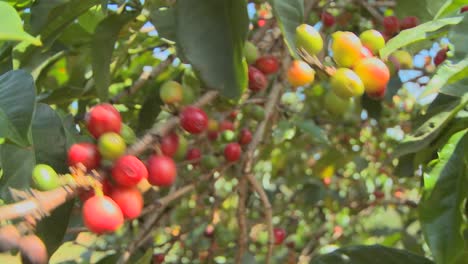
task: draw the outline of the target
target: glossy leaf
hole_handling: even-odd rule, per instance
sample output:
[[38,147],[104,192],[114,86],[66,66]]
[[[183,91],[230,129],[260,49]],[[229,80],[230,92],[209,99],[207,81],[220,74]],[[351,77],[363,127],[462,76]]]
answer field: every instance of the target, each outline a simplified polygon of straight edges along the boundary
[[157,8],[152,10],[150,14],[150,20],[157,30],[159,35],[164,38],[171,41],[176,41],[176,23],[177,21],[176,16],[176,12],[175,8],[167,8],[161,9]]
[[2,22],[0,24],[0,41],[24,41],[32,44],[38,46],[42,45],[40,39],[34,37],[27,33],[23,29],[23,25],[20,17],[15,9],[10,5],[4,2],[0,2],[0,17],[2,18]]
[[438,18],[446,16],[450,14],[452,14],[460,10],[460,8],[466,5],[468,5],[467,4],[466,0],[447,0],[449,1],[445,1],[444,5],[441,7],[437,13],[434,18]]
[[100,23],[96,28],[92,41],[91,60],[97,95],[102,100],[106,100],[109,93],[108,89],[111,81],[110,70],[110,66],[114,49],[115,43],[118,39],[118,35],[123,26],[135,18],[135,14],[126,14],[118,15],[114,14],[109,16]]
[[30,136],[32,119],[35,106],[35,90],[34,81],[30,74],[21,70],[11,71],[0,76],[0,128],[0,137],[5,137],[16,144],[23,146],[27,146],[31,144],[31,138]]
[[369,263],[390,264],[431,264],[433,262],[426,258],[415,254],[408,251],[376,245],[371,246],[355,246],[342,248],[331,253],[319,256],[311,261],[311,264],[362,264]]
[[468,157],[465,156],[468,151],[468,130],[466,129],[454,134],[438,154],[438,159],[432,169],[424,175],[424,191],[419,210],[423,233],[437,263],[458,263],[465,249],[462,233],[463,227],[463,217],[461,209],[464,201],[468,194],[467,180]]
[[248,21],[247,10],[245,1],[228,0],[207,0],[201,1],[181,0],[176,2],[177,26],[177,41],[183,53],[208,88],[219,90],[223,96],[231,98],[236,98],[240,96],[242,90],[247,87],[247,65],[243,57],[243,48],[247,34],[248,26]]
[[446,26],[451,25],[456,25],[462,21],[463,17],[454,17],[448,18],[430,21],[410,29],[405,30],[399,33],[399,34],[388,41],[385,47],[380,50],[380,56],[385,59],[392,53],[398,49],[417,42],[426,40],[429,35]]
[[295,44],[296,32],[296,28],[304,22],[304,1],[300,0],[291,0],[287,1],[279,0],[271,0],[269,1],[272,6],[275,17],[283,34],[286,45],[287,44],[289,51],[292,56],[297,57],[296,45]]

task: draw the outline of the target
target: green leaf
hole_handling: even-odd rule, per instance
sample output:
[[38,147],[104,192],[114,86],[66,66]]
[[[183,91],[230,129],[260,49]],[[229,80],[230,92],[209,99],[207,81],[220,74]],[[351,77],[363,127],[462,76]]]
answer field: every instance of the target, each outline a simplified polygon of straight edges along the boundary
[[328,138],[324,130],[315,124],[315,122],[311,120],[302,120],[296,122],[297,127],[302,131],[311,135],[316,142],[323,144],[328,144],[330,143]]
[[175,8],[155,8],[157,9],[151,10],[149,19],[158,31],[158,35],[168,40],[172,41],[176,41],[176,21],[177,21]]
[[424,235],[437,263],[456,263],[466,249],[464,247],[464,240],[462,234],[464,220],[463,219],[462,211],[463,201],[468,196],[467,179],[468,160],[465,156],[468,151],[468,128],[453,135],[439,153],[439,157],[435,165],[430,172],[424,175],[424,190],[419,209],[420,219]]
[[96,90],[98,97],[102,100],[106,100],[108,97],[108,90],[111,80],[110,66],[114,49],[115,43],[117,41],[120,30],[128,23],[135,18],[136,14],[132,13],[119,15],[111,14],[97,26],[93,36],[91,52],[93,75],[95,82]]
[[289,51],[292,56],[297,57],[296,47],[295,43],[296,33],[296,28],[304,22],[304,0],[290,0],[286,1],[282,0],[271,0],[269,1],[272,6],[275,17],[282,32],[284,37],[285,43],[287,44]]
[[449,0],[444,2],[446,3],[441,7],[437,13],[434,18],[436,19],[442,17],[443,17],[449,14],[452,14],[460,10],[460,8],[466,5],[468,1],[464,0]]
[[138,131],[143,131],[151,128],[160,112],[161,112],[161,107],[163,103],[160,98],[159,93],[159,89],[160,83],[156,91],[153,91],[147,95],[147,97],[143,104],[138,116]]
[[406,135],[400,145],[398,145],[394,152],[394,156],[400,156],[411,153],[417,152],[426,147],[439,135],[442,130],[455,116],[462,109],[468,104],[468,95],[465,95],[463,98],[451,99],[441,103],[437,99],[433,102],[424,118],[429,117],[425,120],[422,123],[414,132],[409,135]]
[[410,1],[400,0],[396,0],[396,4],[394,10],[396,15],[400,18],[417,15],[420,20],[421,18],[421,21],[425,21],[430,20],[433,16],[428,9],[427,6],[426,0]]
[[71,0],[50,0],[46,1],[42,0],[40,1],[35,1],[31,7],[31,15],[30,19],[31,31],[35,34],[39,34],[44,28],[48,21],[51,14],[50,14],[53,9],[70,1]]
[[431,264],[433,262],[426,258],[412,253],[408,251],[376,245],[370,246],[353,246],[339,249],[331,253],[319,256],[311,261],[311,264],[361,264],[368,263],[391,264]]
[[465,33],[468,32],[468,15],[465,11],[464,15],[464,19],[459,23],[451,28],[448,34],[448,37],[455,47],[454,56],[450,59],[453,61],[457,61],[465,59],[468,57],[468,45],[465,44],[468,42],[468,35]]
[[454,17],[448,18],[435,20],[427,22],[416,27],[410,29],[404,30],[396,36],[388,41],[385,47],[380,50],[380,58],[386,59],[390,54],[398,49],[417,42],[419,41],[423,41],[430,37],[431,33],[433,33],[446,26],[451,25],[455,25],[459,23],[463,20],[463,17]]
[[24,41],[32,44],[38,46],[42,45],[41,40],[30,35],[23,30],[23,25],[20,17],[16,10],[9,4],[4,2],[0,2],[0,17],[2,18],[2,22],[0,24],[0,41],[8,40],[17,41]]
[[5,137],[16,144],[23,146],[29,146],[31,143],[30,133],[33,114],[35,106],[35,90],[34,81],[30,74],[21,70],[7,72],[0,77],[0,137]]
[[445,86],[449,83],[450,79],[460,74],[468,75],[468,58],[467,58],[455,64],[450,63],[452,62],[447,62],[442,65],[438,67],[437,71],[431,79],[420,96],[422,98],[435,93],[439,92],[454,96],[462,96],[468,91],[468,87],[458,86],[454,83],[455,86]]
[[201,79],[209,89],[215,89],[220,91],[222,95],[231,98],[238,98],[243,90],[247,87],[247,65],[243,57],[243,47],[247,36],[248,26],[247,6],[245,1],[233,0],[205,0],[201,1],[183,0],[176,1],[177,25],[177,38],[178,44],[186,58],[191,64]]

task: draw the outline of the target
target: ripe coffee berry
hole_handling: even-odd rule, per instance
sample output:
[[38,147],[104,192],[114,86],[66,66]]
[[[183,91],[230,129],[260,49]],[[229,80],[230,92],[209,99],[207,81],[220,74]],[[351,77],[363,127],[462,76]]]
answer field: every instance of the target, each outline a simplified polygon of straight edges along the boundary
[[172,185],[176,178],[177,172],[176,165],[174,161],[169,157],[165,156],[152,155],[147,161],[148,175],[148,180],[150,184],[158,186],[168,186]]
[[179,146],[179,140],[178,135],[174,132],[171,133],[161,139],[160,146],[162,153],[167,156],[172,157],[175,155]]
[[273,56],[269,55],[268,55],[260,57],[256,60],[255,64],[256,68],[262,72],[267,75],[276,73],[278,71],[279,67],[279,62],[277,58]]
[[252,66],[249,66],[248,71],[248,88],[252,91],[257,92],[263,90],[267,87],[268,83],[268,81],[266,77],[263,72],[262,72],[258,69]]
[[214,141],[218,138],[219,134],[219,132],[215,131],[208,131],[207,134],[207,136],[210,141]]
[[384,29],[387,34],[392,35],[398,33],[400,27],[398,18],[395,16],[386,16],[388,17],[384,17],[383,24]]
[[191,161],[193,161],[192,164],[199,164],[200,160],[202,156],[202,155],[201,151],[197,148],[193,148],[188,150],[186,156],[186,160]]
[[322,12],[321,16],[321,20],[325,27],[330,27],[334,25],[335,23],[335,19],[333,15],[327,12]]
[[162,264],[164,262],[165,258],[165,254],[161,253],[153,255],[153,264]]
[[403,18],[400,23],[400,30],[410,29],[411,28],[416,27],[419,23],[419,19],[415,16],[410,16]]
[[225,120],[221,122],[220,121],[219,128],[219,132],[222,132],[228,130],[234,131],[234,124],[232,122]]
[[185,108],[184,108],[180,115],[180,123],[183,128],[188,132],[192,134],[198,134],[202,132],[207,128],[208,124],[208,117],[206,113],[202,110],[199,108],[193,106],[189,106]]
[[136,157],[131,155],[127,155],[118,159],[114,164],[112,171],[112,176],[114,180],[118,185],[123,186],[129,187],[134,186],[143,179],[148,177],[148,173],[147,169],[143,163]]
[[246,145],[250,143],[252,139],[252,133],[246,128],[245,128],[241,130],[239,137],[239,144],[244,145]]
[[86,117],[86,124],[89,131],[95,138],[99,138],[103,133],[111,132],[120,133],[122,122],[120,114],[112,105],[104,103],[99,105],[94,106],[89,112]]
[[463,13],[468,11],[468,5],[466,6],[465,6],[460,9],[460,13]]
[[142,195],[137,187],[117,187],[113,188],[110,194],[110,198],[118,205],[122,212],[124,217],[127,219],[132,219],[136,218],[140,215],[143,208],[144,203]]
[[435,57],[434,58],[434,64],[437,66],[444,62],[446,60],[447,56],[447,49],[444,48],[444,49],[439,50]]
[[123,224],[124,220],[122,212],[118,205],[108,196],[100,196],[96,195],[96,196],[89,198],[84,204],[82,210],[82,214],[84,223],[87,228],[92,232],[97,234],[101,234],[115,231]]
[[88,170],[96,169],[100,164],[101,158],[97,146],[93,144],[89,143],[76,143],[78,144],[73,144],[70,148],[68,152],[68,166],[75,166],[79,164],[79,163],[83,164],[86,168]]
[[273,232],[274,234],[274,241],[275,245],[279,245],[282,244],[286,237],[286,231],[284,229],[280,228],[274,228]]
[[240,159],[241,153],[241,148],[239,144],[237,143],[230,143],[225,147],[224,152],[224,156],[226,160],[230,162],[234,162]]

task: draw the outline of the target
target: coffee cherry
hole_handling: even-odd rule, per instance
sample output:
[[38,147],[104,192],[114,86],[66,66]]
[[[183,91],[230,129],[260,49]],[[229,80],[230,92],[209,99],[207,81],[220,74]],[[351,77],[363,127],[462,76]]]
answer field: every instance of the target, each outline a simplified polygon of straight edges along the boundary
[[277,58],[273,56],[269,55],[268,55],[260,57],[256,60],[255,64],[256,68],[260,70],[262,72],[267,75],[274,74],[279,70],[279,62]]
[[384,94],[388,83],[390,78],[390,73],[385,63],[383,63],[380,59],[373,57],[375,58],[370,58],[364,59],[357,63],[355,67],[355,72],[359,77],[364,85],[366,93],[371,97],[376,98],[381,98]]
[[239,144],[237,143],[230,143],[225,147],[224,152],[224,156],[226,160],[230,162],[234,162],[239,160],[241,156],[241,148]]
[[0,230],[0,252],[6,252],[17,248],[19,244],[19,240],[21,236],[18,230],[15,226],[11,225],[3,226]]
[[324,101],[324,107],[327,112],[334,116],[341,116],[345,114],[349,109],[351,104],[351,100],[349,98],[347,99],[343,99],[343,98],[336,95],[333,91],[329,91],[325,96]]
[[165,258],[165,254],[161,253],[153,255],[153,264],[162,264],[164,262]]
[[234,110],[230,112],[228,116],[228,118],[232,120],[236,120],[237,116],[239,112],[238,110]]
[[208,170],[210,170],[219,167],[219,162],[217,158],[213,155],[207,155],[202,157],[201,163],[202,167]]
[[192,148],[187,151],[186,158],[187,161],[193,161],[190,163],[195,165],[199,164],[200,160],[202,156],[202,155],[201,151],[197,148]]
[[124,154],[126,149],[126,144],[122,137],[118,134],[113,132],[102,134],[98,141],[98,146],[99,152],[104,159],[110,160],[114,160],[118,158]]
[[274,243],[275,245],[279,245],[282,244],[286,237],[286,231],[284,229],[280,228],[274,228],[273,232],[274,236]]
[[113,188],[110,194],[110,198],[118,205],[122,212],[124,218],[128,219],[132,219],[136,218],[140,215],[143,208],[144,203],[142,195],[137,187],[117,187]]
[[460,13],[463,13],[468,11],[468,5],[466,6],[465,6],[460,9]]
[[120,134],[121,136],[124,140],[127,145],[133,144],[136,140],[136,136],[132,128],[125,124],[122,124],[122,126]]
[[99,234],[107,233],[116,231],[124,222],[124,220],[122,212],[118,205],[108,196],[100,196],[96,195],[96,196],[90,198],[83,204],[82,213],[84,223],[87,228],[92,232]]
[[232,122],[225,120],[219,123],[219,132],[222,132],[227,130],[234,131],[234,124]]
[[174,132],[172,132],[161,139],[160,146],[162,153],[167,156],[172,157],[174,156],[178,149],[179,145],[179,139],[178,135]]
[[179,83],[175,81],[167,81],[161,86],[160,91],[160,97],[162,101],[166,104],[172,104],[179,103],[182,101],[183,97],[183,92],[182,85]]
[[208,117],[206,113],[202,110],[199,108],[192,106],[188,106],[183,109],[183,110],[180,115],[180,123],[183,128],[188,132],[192,134],[198,134],[202,132],[207,128],[208,124]]
[[321,13],[321,20],[325,27],[332,27],[335,23],[335,19],[333,15],[325,11]]
[[312,56],[318,54],[323,48],[323,40],[320,34],[313,26],[306,24],[302,24],[296,28],[296,47],[299,49],[303,49]]
[[359,76],[353,71],[347,68],[338,68],[330,80],[331,89],[335,94],[344,99],[347,99],[351,97],[363,95],[364,91],[364,85]]
[[409,52],[402,50],[398,50],[394,52],[389,56],[389,60],[394,61],[392,60],[396,60],[398,63],[398,69],[409,69],[413,68],[413,58]]
[[208,131],[207,134],[207,136],[210,141],[214,141],[218,138],[219,134],[219,132],[217,131]]
[[383,25],[384,29],[387,34],[392,35],[398,33],[400,28],[399,21],[397,17],[395,16],[388,16],[383,18]]
[[248,66],[248,88],[252,91],[256,92],[264,90],[268,85],[268,81],[266,77],[263,72],[262,72],[258,69],[252,66]]
[[58,187],[59,187],[60,183],[59,182],[59,178],[57,174],[53,168],[45,164],[37,164],[34,168],[32,172],[32,178],[35,189],[36,188],[41,191],[46,191],[54,189]]
[[442,49],[440,50],[439,50],[434,58],[434,64],[437,66],[441,64],[446,60],[447,56],[447,49]]
[[371,29],[365,31],[361,33],[359,37],[361,42],[363,46],[369,49],[372,53],[372,54],[377,55],[379,54],[379,50],[385,46],[385,40],[381,33],[380,32],[376,30]]
[[68,152],[68,166],[75,166],[80,163],[84,165],[87,170],[91,170],[95,169],[100,166],[101,157],[98,150],[97,146],[93,144],[89,143],[76,143],[78,144],[73,144],[70,148]]
[[27,264],[44,264],[48,263],[48,254],[47,249],[45,245],[41,239],[35,235],[28,235],[19,239],[19,247],[22,263]]
[[148,176],[148,180],[150,184],[158,186],[169,186],[173,184],[176,178],[177,172],[176,165],[172,159],[168,157],[164,156],[153,155],[147,160]]
[[246,128],[245,128],[241,130],[239,137],[239,144],[244,145],[246,145],[250,143],[252,139],[252,133]]
[[89,131],[95,138],[99,138],[102,134],[110,132],[120,133],[122,122],[120,114],[112,105],[104,103],[104,104],[97,105],[92,108],[87,115],[85,119],[87,127]]
[[384,198],[385,197],[385,193],[379,190],[375,190],[377,191],[373,191],[375,192],[373,193],[376,199],[379,200]]
[[400,30],[410,29],[411,28],[416,27],[419,23],[419,19],[415,16],[410,16],[403,18],[400,23]]
[[296,61],[293,61],[289,68],[287,72],[287,77],[290,84],[294,87],[304,86],[309,84],[313,82],[315,77],[315,72],[306,62],[298,60],[294,60]]
[[112,168],[112,172],[111,173],[114,180],[118,185],[127,187],[131,187],[137,184],[143,179],[148,177],[148,171],[146,167],[137,157],[131,155],[127,155],[117,159]]
[[338,31],[332,34],[332,43],[331,47],[333,54],[333,58],[339,67],[352,67],[355,63],[359,61],[361,57],[361,53],[362,45],[360,40],[354,33],[346,31]]
[[257,59],[259,55],[258,54],[258,50],[257,48],[252,42],[246,41],[244,48],[244,53],[248,64],[254,64]]
[[188,143],[184,136],[183,135],[179,135],[179,142],[177,151],[174,156],[177,160],[181,160],[185,158],[187,151],[188,147]]
[[236,135],[235,132],[234,132],[230,130],[226,130],[221,133],[221,136],[224,142],[230,142],[234,140],[235,140]]

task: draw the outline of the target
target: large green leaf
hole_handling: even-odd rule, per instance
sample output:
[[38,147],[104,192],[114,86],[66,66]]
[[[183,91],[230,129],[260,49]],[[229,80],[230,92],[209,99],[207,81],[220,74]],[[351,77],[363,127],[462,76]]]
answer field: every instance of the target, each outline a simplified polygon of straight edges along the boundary
[[24,146],[30,145],[31,141],[30,133],[32,118],[35,106],[35,90],[34,81],[30,74],[21,70],[7,72],[0,77],[0,137],[5,137],[16,144]]
[[411,1],[401,0],[396,0],[395,12],[398,17],[402,18],[404,17],[417,15],[417,17],[423,21],[425,21],[430,20],[433,16],[430,11],[429,9],[428,11],[426,0]]
[[426,258],[412,253],[408,251],[376,245],[370,246],[353,246],[339,249],[329,254],[319,256],[311,261],[311,264],[365,264],[369,263],[390,264],[431,264],[433,262]]
[[159,35],[163,38],[173,41],[176,41],[176,12],[175,8],[156,8],[153,10],[151,10],[150,16],[150,20],[157,30]]
[[110,70],[110,66],[114,49],[115,43],[118,39],[118,35],[122,28],[125,25],[135,18],[136,14],[133,13],[119,15],[115,14],[111,14],[96,27],[92,41],[91,55],[94,80],[98,97],[102,100],[106,100],[108,96],[108,89],[111,81]]
[[296,28],[304,22],[304,0],[291,0],[287,1],[279,0],[271,0],[269,1],[272,6],[275,17],[283,34],[286,43],[288,47],[289,51],[292,56],[297,57],[296,47],[295,42],[296,32]]
[[35,1],[31,7],[31,15],[30,19],[31,31],[35,34],[39,34],[46,24],[49,19],[50,14],[52,10],[57,7],[71,1],[69,0],[39,0]]
[[245,0],[205,0],[201,1],[183,0],[176,1],[177,27],[176,33],[178,44],[185,56],[192,65],[207,87],[211,89],[219,90],[225,97],[236,98],[240,96],[242,90],[247,87],[247,65],[243,57],[243,47],[247,36],[248,26],[247,6]]
[[464,12],[464,19],[459,23],[451,28],[448,34],[448,37],[455,47],[454,54],[453,58],[449,58],[452,60],[456,62],[467,58],[468,56],[468,45],[466,45],[468,41],[468,36],[466,32],[468,32],[468,13]]
[[450,82],[451,78],[457,77],[459,74],[468,75],[468,58],[467,58],[455,64],[450,63],[452,62],[447,62],[442,65],[438,67],[436,74],[433,76],[423,92],[420,97],[425,97],[425,96],[439,92],[454,96],[462,96],[468,91],[468,87],[458,86],[457,85],[458,82],[454,82],[452,85],[445,86]]
[[382,58],[386,58],[393,52],[398,49],[417,42],[426,40],[432,34],[444,27],[450,25],[455,25],[461,22],[464,18],[459,16],[460,17],[455,17],[435,20],[427,22],[416,27],[402,31],[396,36],[388,41],[385,47],[380,50],[380,55]]
[[20,17],[15,9],[9,4],[4,2],[0,2],[0,17],[2,18],[2,22],[0,24],[0,41],[8,40],[19,41],[23,41],[39,46],[43,44],[39,39],[32,36],[27,33],[23,30],[23,25]]
[[437,13],[434,18],[438,18],[443,17],[449,14],[452,14],[460,10],[460,8],[468,4],[466,0],[447,0],[443,6],[441,7]]
[[467,186],[468,182],[468,157],[465,156],[468,151],[468,128],[454,134],[438,154],[438,159],[432,170],[424,175],[424,188],[423,197],[420,203],[419,210],[423,233],[437,263],[462,263],[457,261],[466,251],[462,234],[463,226],[463,219],[462,210],[463,202],[468,194],[468,190]]
[[413,133],[406,135],[400,145],[398,145],[394,152],[394,156],[401,156],[407,154],[416,152],[426,147],[439,135],[442,130],[455,116],[462,109],[468,104],[468,94],[461,98],[452,99],[442,102],[435,100],[432,104],[420,125]]

